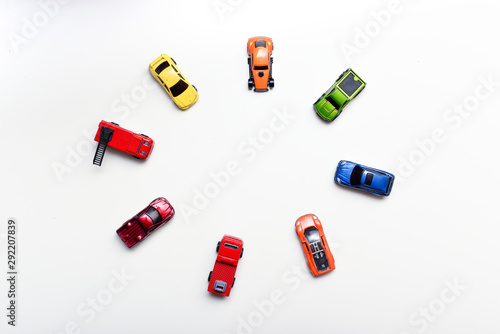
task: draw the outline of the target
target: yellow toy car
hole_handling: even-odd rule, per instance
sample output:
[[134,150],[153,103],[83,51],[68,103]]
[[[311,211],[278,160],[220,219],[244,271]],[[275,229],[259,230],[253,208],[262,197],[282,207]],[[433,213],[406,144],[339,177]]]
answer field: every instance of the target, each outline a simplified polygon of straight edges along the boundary
[[149,70],[156,79],[164,88],[178,107],[183,110],[188,108],[194,104],[198,99],[198,92],[195,86],[194,86],[189,83],[178,69],[175,61],[166,54],[162,54],[149,65]]

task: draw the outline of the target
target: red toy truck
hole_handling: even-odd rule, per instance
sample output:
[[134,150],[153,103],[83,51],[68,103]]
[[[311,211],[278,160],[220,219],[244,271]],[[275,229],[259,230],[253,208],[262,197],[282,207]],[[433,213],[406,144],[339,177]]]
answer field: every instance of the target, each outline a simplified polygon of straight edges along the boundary
[[94,140],[99,143],[93,161],[94,164],[100,166],[105,152],[108,145],[114,148],[129,154],[139,159],[147,159],[152,151],[154,145],[154,141],[146,135],[141,134],[137,134],[121,127],[115,123],[102,120],[99,125],[99,127]]
[[174,209],[170,203],[163,197],[159,197],[151,202],[148,206],[136,215],[124,223],[117,231],[117,233],[124,243],[130,248],[132,247],[149,235],[162,225],[172,218],[175,213]]
[[223,296],[229,296],[232,287],[233,287],[235,279],[235,274],[239,260],[243,254],[243,241],[240,239],[226,234],[218,243],[217,248],[218,255],[213,269],[210,273],[208,279],[209,283],[208,287],[208,291]]

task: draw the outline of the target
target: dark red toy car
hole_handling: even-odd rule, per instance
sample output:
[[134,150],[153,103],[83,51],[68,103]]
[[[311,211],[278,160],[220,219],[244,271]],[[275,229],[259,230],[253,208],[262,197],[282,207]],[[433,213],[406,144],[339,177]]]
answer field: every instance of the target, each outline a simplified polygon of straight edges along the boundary
[[108,145],[114,148],[129,154],[139,159],[147,159],[152,151],[154,145],[154,141],[146,135],[141,134],[137,134],[121,127],[115,123],[102,120],[99,125],[99,127],[94,140],[99,143],[94,157],[93,163],[100,166],[105,152]]
[[208,279],[209,283],[208,287],[208,291],[223,296],[229,296],[232,287],[233,287],[235,279],[235,274],[239,260],[243,254],[243,241],[240,239],[226,234],[218,244],[217,249],[218,255],[213,269],[210,273]]
[[170,203],[163,197],[159,197],[150,203],[146,208],[123,224],[117,231],[117,233],[125,244],[130,248],[132,247],[149,235],[162,225],[172,218],[175,213],[174,209]]

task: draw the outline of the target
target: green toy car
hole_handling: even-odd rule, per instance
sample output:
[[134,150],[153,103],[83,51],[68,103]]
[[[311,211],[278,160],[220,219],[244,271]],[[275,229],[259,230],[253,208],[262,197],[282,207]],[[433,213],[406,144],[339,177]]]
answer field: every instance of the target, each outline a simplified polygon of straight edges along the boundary
[[319,116],[328,121],[332,121],[341,113],[345,106],[361,92],[367,84],[360,78],[350,68],[343,72],[336,81],[313,105],[315,110]]

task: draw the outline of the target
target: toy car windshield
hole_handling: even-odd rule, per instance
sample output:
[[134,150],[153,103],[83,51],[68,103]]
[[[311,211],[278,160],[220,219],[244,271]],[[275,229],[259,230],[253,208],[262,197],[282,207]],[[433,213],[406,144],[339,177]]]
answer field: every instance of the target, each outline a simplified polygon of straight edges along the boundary
[[189,86],[183,81],[181,80],[179,80],[176,84],[171,87],[170,90],[174,98],[175,97],[176,97],[183,93]]
[[162,218],[159,212],[154,207],[150,207],[145,213],[151,220],[153,224],[150,228],[152,227],[156,227],[154,225],[159,224],[162,220]]

